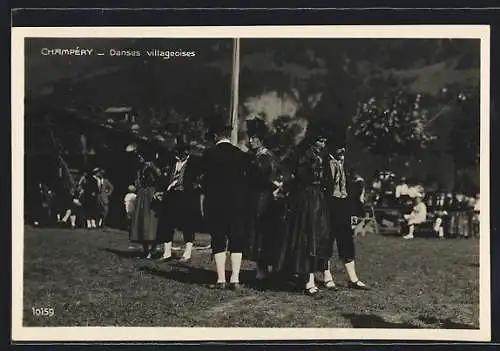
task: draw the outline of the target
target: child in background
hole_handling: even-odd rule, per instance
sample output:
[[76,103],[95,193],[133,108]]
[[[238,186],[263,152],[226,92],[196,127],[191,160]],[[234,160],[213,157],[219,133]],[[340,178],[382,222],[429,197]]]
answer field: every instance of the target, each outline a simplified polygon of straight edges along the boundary
[[[134,185],[129,185],[128,188],[128,193],[125,195],[124,200],[125,211],[127,216],[127,223],[128,221],[127,229],[130,229],[132,215],[135,209],[136,191],[136,189]],[[131,244],[129,244],[129,249],[133,249],[135,247]]]

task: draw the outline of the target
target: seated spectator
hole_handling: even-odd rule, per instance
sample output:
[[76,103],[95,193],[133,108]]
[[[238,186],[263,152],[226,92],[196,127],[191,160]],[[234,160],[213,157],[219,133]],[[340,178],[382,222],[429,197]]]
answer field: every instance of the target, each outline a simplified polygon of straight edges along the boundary
[[434,216],[434,220],[433,229],[436,234],[440,239],[444,239],[445,224],[448,217],[448,213],[446,209],[445,203],[446,197],[445,193],[441,192],[435,193],[432,209]]
[[450,214],[449,227],[448,232],[451,237],[461,237],[468,238],[471,231],[471,223],[469,214],[470,210],[468,204],[465,200],[465,195],[456,192],[454,196],[449,203],[449,216]]
[[427,218],[427,208],[425,204],[422,200],[423,200],[423,193],[418,193],[415,198],[415,204],[411,213],[404,215],[404,219],[408,228],[408,234],[402,237],[405,239],[413,239],[414,237],[415,226],[425,222]]
[[480,194],[478,193],[475,198],[473,209],[473,218],[472,222],[473,226],[473,234],[475,237],[479,237],[480,231],[479,233],[480,227],[479,228],[480,218],[479,216],[480,212]]

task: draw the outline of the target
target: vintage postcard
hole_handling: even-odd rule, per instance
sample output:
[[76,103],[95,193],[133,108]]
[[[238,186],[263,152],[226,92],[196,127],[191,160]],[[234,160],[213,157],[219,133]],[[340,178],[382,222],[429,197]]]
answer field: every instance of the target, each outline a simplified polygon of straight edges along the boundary
[[490,341],[490,218],[489,214],[490,28],[482,25],[421,25],[415,26],[120,27],[12,28],[12,283],[12,341],[90,342],[286,340],[405,340]]

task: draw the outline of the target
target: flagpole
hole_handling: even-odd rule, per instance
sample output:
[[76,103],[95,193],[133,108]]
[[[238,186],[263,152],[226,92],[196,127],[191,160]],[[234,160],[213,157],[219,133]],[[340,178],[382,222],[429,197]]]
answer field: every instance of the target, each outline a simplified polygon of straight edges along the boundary
[[231,140],[234,145],[237,145],[238,141],[238,126],[239,122],[238,118],[239,94],[239,84],[240,62],[240,38],[233,38],[233,57],[232,64],[233,62],[232,77],[231,102],[231,125],[232,127]]

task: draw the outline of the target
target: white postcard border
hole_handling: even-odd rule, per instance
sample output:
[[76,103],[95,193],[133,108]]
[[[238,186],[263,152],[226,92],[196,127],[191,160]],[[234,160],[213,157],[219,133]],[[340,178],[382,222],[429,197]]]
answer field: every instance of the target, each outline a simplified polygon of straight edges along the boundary
[[[27,341],[63,341],[67,342],[96,341],[233,341],[256,340],[416,340],[457,341],[489,341],[491,336],[490,247],[490,199],[489,175],[490,143],[490,29],[488,25],[403,25],[367,26],[358,25],[354,26],[280,26],[204,27],[12,27],[12,77],[11,81],[12,95],[12,242],[12,340],[16,342]],[[24,77],[25,73],[24,38],[70,38],[163,38],[325,38],[464,38],[481,40],[481,129],[480,159],[481,191],[480,206],[481,210],[480,233],[480,328],[476,330],[419,329],[279,328],[200,328],[124,327],[26,327],[22,326],[23,312],[23,270],[24,198],[23,189],[24,161]]]

